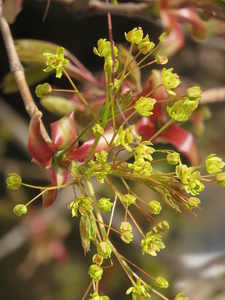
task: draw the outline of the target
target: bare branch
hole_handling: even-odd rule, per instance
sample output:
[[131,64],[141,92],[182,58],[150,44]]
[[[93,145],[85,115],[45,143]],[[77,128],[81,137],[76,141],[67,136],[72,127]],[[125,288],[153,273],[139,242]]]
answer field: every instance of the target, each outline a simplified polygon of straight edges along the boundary
[[202,97],[199,101],[200,104],[207,104],[212,103],[221,102],[225,101],[225,87],[217,87],[219,88],[214,88],[207,90],[202,93]]
[[[8,55],[10,66],[11,73],[12,73],[16,81],[22,98],[25,106],[26,110],[31,118],[34,112],[37,108],[35,103],[33,99],[26,81],[24,74],[24,69],[19,59],[18,55],[16,51],[14,42],[12,38],[11,32],[8,24],[2,13],[3,7],[3,5],[2,0],[0,0],[0,27],[4,42],[6,50]],[[46,139],[49,138],[47,133],[43,125],[43,132],[45,136]]]

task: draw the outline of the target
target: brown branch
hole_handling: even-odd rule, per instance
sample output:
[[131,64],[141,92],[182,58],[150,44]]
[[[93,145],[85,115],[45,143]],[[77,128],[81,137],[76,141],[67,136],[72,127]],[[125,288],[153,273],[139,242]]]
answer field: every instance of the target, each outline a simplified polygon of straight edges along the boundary
[[[8,57],[10,66],[10,70],[15,79],[15,80],[17,84],[27,112],[31,118],[34,112],[37,108],[31,94],[24,75],[24,69],[19,59],[18,55],[16,51],[14,42],[11,33],[9,26],[6,20],[3,16],[2,12],[3,8],[3,5],[2,0],[0,0],[0,27],[4,42]],[[49,139],[48,135],[43,125],[43,135],[44,133],[46,139]]]
[[225,101],[225,87],[217,87],[219,88],[214,88],[207,90],[203,92],[202,93],[202,97],[199,101],[199,103],[204,105],[205,104],[220,102],[221,102]]

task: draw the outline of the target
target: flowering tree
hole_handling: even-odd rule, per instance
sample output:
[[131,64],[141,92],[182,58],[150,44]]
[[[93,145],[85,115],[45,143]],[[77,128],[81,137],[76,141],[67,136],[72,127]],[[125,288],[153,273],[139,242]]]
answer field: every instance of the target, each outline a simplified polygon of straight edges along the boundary
[[[44,208],[52,206],[57,199],[59,190],[69,187],[75,189],[74,200],[67,206],[73,217],[78,217],[81,242],[85,256],[92,246],[92,261],[88,270],[90,283],[81,299],[109,299],[110,295],[102,295],[101,281],[106,269],[117,260],[130,282],[124,292],[132,295],[132,299],[149,299],[154,294],[163,299],[170,299],[158,290],[168,288],[169,283],[161,274],[153,275],[151,270],[143,270],[117,250],[111,240],[111,234],[116,233],[124,244],[128,244],[131,250],[135,231],[140,238],[140,253],[155,257],[165,247],[163,237],[169,229],[168,220],[156,218],[155,214],[160,216],[163,201],[177,212],[188,211],[195,215],[194,209],[198,208],[201,202],[199,194],[203,191],[207,182],[225,186],[225,175],[222,171],[225,164],[220,157],[213,153],[208,155],[204,163],[200,164],[200,157],[192,133],[180,126],[185,122],[200,115],[201,122],[203,118],[199,110],[202,94],[199,86],[181,86],[181,79],[172,68],[165,67],[168,61],[184,44],[184,34],[180,22],[189,23],[193,37],[204,39],[206,35],[206,30],[203,24],[198,9],[206,17],[213,9],[219,19],[223,9],[210,3],[198,6],[194,1],[161,1],[157,3],[143,4],[155,9],[162,22],[164,31],[158,38],[157,43],[152,41],[149,33],[144,33],[141,27],[136,27],[123,34],[127,46],[118,45],[113,41],[110,11],[123,9],[122,4],[107,2],[109,38],[100,38],[92,51],[102,60],[103,70],[100,76],[96,77],[79,62],[75,56],[61,46],[43,41],[23,40],[13,42],[6,19],[13,21],[21,8],[22,1],[5,1],[1,13],[1,30],[9,58],[10,66],[30,119],[28,148],[34,162],[49,172],[50,184],[46,186],[34,186],[24,182],[17,173],[11,173],[6,181],[8,189],[16,190],[24,185],[41,191],[27,203],[18,203],[13,210],[17,216],[28,215],[30,204],[41,196]],[[44,69],[35,79],[38,83],[54,71],[57,78],[66,77],[72,88],[65,90],[53,87],[47,81],[37,85],[35,92],[44,107],[61,114],[62,118],[50,124],[51,138],[42,122],[42,115],[29,91],[27,82],[31,79],[28,72],[34,68],[34,59],[35,66]],[[135,191],[137,186],[148,188],[156,194],[154,199],[146,199]],[[123,207],[123,219],[115,228],[112,224],[117,211]],[[72,9],[88,10],[92,2],[81,5],[82,1],[77,1]],[[150,226],[149,231],[141,227],[137,220],[140,213]],[[170,143],[176,150],[166,148],[160,149],[156,147],[158,142]],[[145,82],[141,82],[141,71],[144,67],[148,69],[149,76]],[[9,75],[3,83],[5,91],[11,90]],[[163,171],[156,166],[159,161],[170,167],[168,171]],[[100,197],[96,191],[97,181],[103,188],[104,196]],[[89,84],[88,88],[78,89],[75,80]],[[175,296],[176,300],[188,299],[182,291]],[[59,92],[71,93],[71,97],[66,99],[58,96]],[[21,63],[26,64],[26,81]],[[9,4],[15,9],[7,15]],[[183,162],[183,157],[187,158],[189,165]],[[52,248],[60,245],[59,239]],[[103,216],[110,214],[109,220]],[[79,121],[82,114],[84,122]],[[144,281],[142,274],[148,277]],[[105,7],[99,2],[100,8]],[[140,274],[136,275],[135,268]]]

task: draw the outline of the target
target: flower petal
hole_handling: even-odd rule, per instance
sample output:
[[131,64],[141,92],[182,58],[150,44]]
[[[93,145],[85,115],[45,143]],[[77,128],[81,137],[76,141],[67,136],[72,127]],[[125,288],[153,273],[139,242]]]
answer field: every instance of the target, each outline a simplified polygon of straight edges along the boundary
[[[71,113],[57,121],[53,123],[51,123],[52,139],[56,146],[57,150],[61,150],[67,147],[68,146],[76,139],[77,135],[74,119],[74,112],[71,112]],[[74,146],[73,149],[75,148],[76,149],[78,145],[78,141]]]
[[43,126],[41,120],[42,114],[40,111],[36,110],[33,115],[30,122],[29,129],[29,134],[28,147],[29,151],[32,156],[39,164],[44,166],[45,167],[49,167],[51,163],[51,158],[55,152],[55,146],[50,139],[44,136],[43,132]]

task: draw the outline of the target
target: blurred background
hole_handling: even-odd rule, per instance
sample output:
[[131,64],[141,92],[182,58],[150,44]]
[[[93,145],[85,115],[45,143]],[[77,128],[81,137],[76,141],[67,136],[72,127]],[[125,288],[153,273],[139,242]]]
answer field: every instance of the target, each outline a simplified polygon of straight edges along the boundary
[[[72,188],[61,191],[54,205],[47,209],[42,208],[41,199],[29,206],[28,214],[20,218],[16,217],[11,209],[18,203],[26,203],[36,195],[35,190],[22,188],[16,191],[7,190],[5,181],[9,173],[15,172],[20,174],[24,182],[39,185],[49,184],[48,172],[30,162],[31,158],[27,148],[29,117],[26,113],[19,93],[5,94],[1,92],[0,99],[0,287],[2,299],[56,300],[65,299],[69,300],[81,299],[90,281],[87,271],[93,255],[93,251],[84,256],[79,235],[79,218],[72,218],[67,206],[75,198]],[[170,224],[170,230],[163,238],[167,249],[158,253],[158,259],[141,255],[140,238],[134,239],[131,253],[130,246],[124,245],[116,235],[111,238],[121,253],[147,270],[154,276],[162,275],[170,281],[172,286],[164,293],[170,300],[181,290],[192,300],[225,300],[225,240],[224,236],[225,224],[225,188],[210,184],[201,195],[201,208],[197,212],[197,217],[186,212],[180,215],[164,204],[160,219],[166,219]],[[40,39],[61,45],[74,54],[83,64],[95,74],[102,68],[101,61],[92,51],[99,38],[108,38],[107,16],[91,16],[79,15],[67,9],[65,5],[52,1],[45,22],[42,21],[46,6],[46,1],[24,1],[23,9],[11,27],[13,39]],[[213,36],[201,42],[194,41],[187,33],[185,46],[169,62],[184,83],[201,85],[205,89],[225,86],[225,40],[218,36]],[[225,103],[221,102],[208,105],[213,117],[205,122],[205,129],[201,136],[196,136],[196,141],[202,159],[212,152],[225,159],[225,125],[224,121]],[[143,18],[127,18],[123,16],[112,16],[114,41],[124,44],[124,33],[140,25],[151,40],[156,41],[162,30],[160,22],[147,20]],[[111,299],[127,299],[125,292],[130,284],[114,258],[114,267],[103,270],[106,276],[100,286],[103,293],[111,295]],[[1,80],[9,71],[9,65],[2,38],[0,36],[0,76]],[[42,108],[44,125],[49,129],[49,124],[59,118]],[[101,198],[109,193],[96,183],[96,188]],[[114,218],[114,227],[121,222],[122,210]],[[52,75],[47,82],[59,86],[59,81]],[[60,87],[69,86],[65,79],[60,79]],[[154,199],[155,195],[147,190],[142,193]],[[36,100],[37,106],[41,107],[34,93],[35,85],[30,88]],[[144,79],[152,68],[142,75]],[[150,228],[150,224],[143,224],[146,229]],[[160,299],[154,294],[151,299]],[[138,221],[142,222],[141,214]]]

